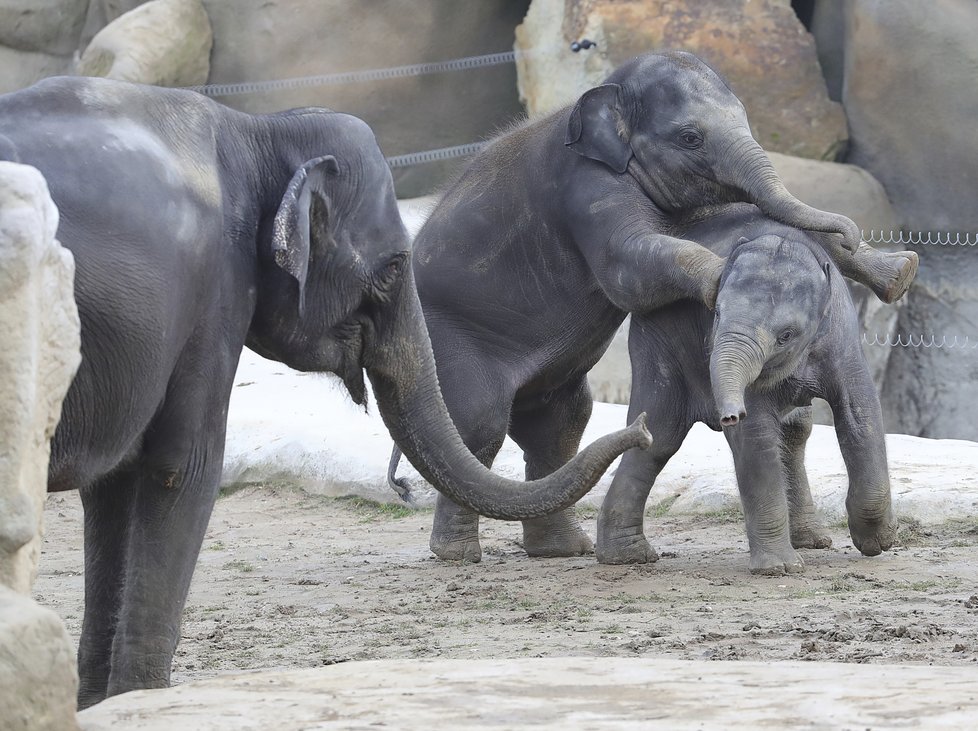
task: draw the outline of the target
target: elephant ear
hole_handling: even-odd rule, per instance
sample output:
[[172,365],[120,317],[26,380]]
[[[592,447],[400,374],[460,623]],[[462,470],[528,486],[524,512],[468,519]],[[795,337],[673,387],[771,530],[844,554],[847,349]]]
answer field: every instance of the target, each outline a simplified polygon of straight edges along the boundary
[[314,237],[322,235],[328,210],[326,188],[327,176],[338,173],[339,169],[335,157],[328,155],[307,161],[294,174],[281,201],[273,223],[271,249],[276,264],[294,278],[298,285],[298,310],[301,318],[304,308],[304,290],[308,272],[310,252]]
[[580,97],[571,114],[568,124],[565,145],[584,157],[604,163],[617,173],[624,173],[633,154],[629,142],[621,137],[624,117],[623,94],[621,85],[615,84],[605,84],[588,90]]

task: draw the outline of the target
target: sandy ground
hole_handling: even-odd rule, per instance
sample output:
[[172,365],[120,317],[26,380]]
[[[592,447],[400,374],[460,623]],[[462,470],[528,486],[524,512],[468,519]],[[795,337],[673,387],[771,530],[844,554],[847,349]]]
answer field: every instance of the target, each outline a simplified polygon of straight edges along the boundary
[[[923,528],[912,522],[903,526],[900,546],[878,558],[863,558],[852,547],[844,526],[831,526],[834,549],[802,551],[807,566],[805,574],[775,579],[748,575],[746,541],[740,516],[731,512],[685,517],[649,515],[646,529],[663,558],[649,566],[601,566],[590,556],[571,559],[530,559],[521,551],[519,524],[483,521],[484,560],[479,565],[438,562],[426,548],[433,513],[362,501],[312,496],[283,483],[239,488],[219,500],[198,562],[174,666],[173,683],[247,669],[312,667],[362,659],[440,657],[660,656],[687,659],[819,660],[848,662],[962,665],[978,662],[978,521],[958,522]],[[58,611],[76,641],[83,611],[82,513],[77,494],[50,495],[46,510],[47,534],[35,595],[41,603]],[[594,508],[578,508],[585,529],[594,537]]]

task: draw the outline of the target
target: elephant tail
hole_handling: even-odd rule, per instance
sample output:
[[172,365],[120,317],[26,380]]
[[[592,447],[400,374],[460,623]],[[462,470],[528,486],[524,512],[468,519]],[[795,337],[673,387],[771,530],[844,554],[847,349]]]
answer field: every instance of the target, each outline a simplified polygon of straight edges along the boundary
[[402,454],[401,450],[395,445],[392,450],[387,476],[388,486],[395,492],[406,502],[411,502],[411,483],[406,477],[396,478],[396,473]]

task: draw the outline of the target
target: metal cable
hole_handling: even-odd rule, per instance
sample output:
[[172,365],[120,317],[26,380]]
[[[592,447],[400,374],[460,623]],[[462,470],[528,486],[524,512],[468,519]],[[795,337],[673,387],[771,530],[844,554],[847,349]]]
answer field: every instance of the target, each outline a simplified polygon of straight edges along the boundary
[[[402,66],[283,79],[223,84],[208,84],[187,88],[209,96],[227,96],[319,86],[343,84],[401,78],[431,74],[467,70],[484,67],[514,63],[518,54],[514,51],[466,57],[444,61],[414,64]],[[530,52],[519,52],[520,56]]]
[[389,157],[387,161],[391,168],[397,168],[473,155],[483,148],[488,143],[482,142],[461,145]]

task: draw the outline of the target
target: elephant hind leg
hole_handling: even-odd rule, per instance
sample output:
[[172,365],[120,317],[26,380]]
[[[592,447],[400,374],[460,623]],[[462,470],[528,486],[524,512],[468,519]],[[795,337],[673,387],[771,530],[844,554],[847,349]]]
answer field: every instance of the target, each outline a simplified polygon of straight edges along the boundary
[[[491,378],[492,369],[487,368],[467,369],[460,358],[457,363],[446,359],[439,366],[439,379],[446,407],[465,445],[481,463],[490,468],[504,441],[512,397],[500,382]],[[433,554],[443,560],[477,562],[481,561],[482,551],[479,539],[479,514],[458,505],[444,495],[438,494],[429,545]],[[486,362],[481,356],[470,355],[466,362],[478,364]]]
[[785,416],[782,422],[782,436],[783,442],[782,457],[785,469],[789,516],[790,535],[791,543],[794,548],[807,548],[822,549],[831,547],[832,540],[817,517],[811,494],[810,487],[805,466],[805,450],[808,439],[812,431],[812,407],[796,408]]
[[129,538],[129,531],[135,473],[130,469],[120,469],[111,475],[80,491],[84,513],[85,595],[85,609],[78,651],[78,672],[79,676],[78,707],[84,709],[105,699],[107,695],[111,665],[111,651],[121,608],[126,572],[126,548]]
[[[553,473],[571,459],[577,453],[584,430],[591,416],[593,401],[586,377],[581,376],[552,393],[546,399],[521,408],[518,402],[514,407],[509,432],[512,438],[524,451],[526,467],[525,474],[527,480],[539,479]],[[572,507],[545,517],[523,522],[524,548],[531,557],[560,557],[582,555],[593,552],[593,543],[581,527]]]

